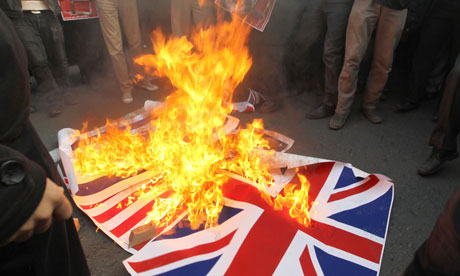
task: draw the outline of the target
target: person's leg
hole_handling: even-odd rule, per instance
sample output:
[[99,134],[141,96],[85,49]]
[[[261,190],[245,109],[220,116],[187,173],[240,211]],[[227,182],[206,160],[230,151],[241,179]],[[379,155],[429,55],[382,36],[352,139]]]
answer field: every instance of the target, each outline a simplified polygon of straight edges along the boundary
[[40,34],[42,38],[47,54],[51,67],[55,80],[61,89],[65,90],[69,86],[69,82],[68,73],[69,73],[68,66],[67,56],[65,51],[64,38],[62,27],[59,21],[54,14],[50,11],[44,11],[40,17]]
[[336,113],[341,114],[347,114],[349,111],[353,101],[358,79],[359,66],[363,58],[373,31],[374,31],[378,18],[378,13],[377,4],[370,0],[355,0],[348,23],[346,38],[346,43],[344,63],[338,82],[338,102],[336,110]]
[[379,100],[389,74],[393,60],[393,54],[399,42],[406,19],[407,15],[407,9],[401,10],[395,10],[382,6],[380,16],[376,30],[376,38],[374,50],[374,55],[369,75],[366,86],[366,93],[362,107],[367,110],[375,110],[377,104]]
[[129,78],[128,68],[123,50],[123,46],[120,26],[118,16],[118,0],[99,0],[96,1],[98,9],[101,28],[105,43],[107,47],[110,58],[111,58],[115,74],[120,84],[120,88],[124,96],[132,93],[133,88]]
[[22,17],[12,18],[15,29],[23,44],[28,56],[29,66],[38,84],[38,90],[44,93],[56,90],[57,86],[49,66],[46,50],[39,32],[38,21],[35,14],[26,14]]
[[63,108],[62,97],[62,91],[59,89],[49,65],[47,53],[45,46],[40,33],[40,15],[26,13],[23,17],[13,18],[12,21],[28,55],[29,66],[37,82],[38,86],[37,90],[42,93],[43,93],[47,101],[47,112],[49,117],[54,117],[60,114]]
[[173,36],[179,37],[184,36],[188,36],[190,33],[192,14],[192,4],[194,0],[171,0],[171,28]]
[[412,60],[411,72],[409,76],[409,88],[401,103],[396,107],[401,111],[409,111],[417,107],[424,94],[428,79],[437,61],[439,51],[443,48],[443,44],[449,36],[452,27],[447,18],[451,16],[445,10],[446,6],[441,6],[439,2],[433,9],[420,30],[420,38]]
[[323,54],[323,60],[325,67],[325,73],[324,96],[323,103],[328,106],[336,106],[337,102],[338,87],[338,80],[340,72],[342,68],[344,56],[346,32],[348,20],[353,2],[348,1],[343,3],[333,3],[327,2],[326,4],[325,11],[327,23],[327,31],[325,36]]
[[130,53],[132,59],[142,54],[142,45],[138,19],[137,2],[136,0],[118,0],[118,9],[121,20],[128,45]]
[[201,26],[204,28],[208,28],[210,25],[215,24],[216,20],[216,13],[214,1],[206,0],[204,2],[202,6],[199,5],[199,1],[198,0],[194,0],[193,4],[192,9],[193,22],[195,26]]
[[452,160],[458,157],[457,144],[457,137],[459,132],[460,126],[460,100],[460,56],[459,56],[455,65],[447,77],[446,83],[438,114],[439,116],[431,136],[429,144],[433,147],[430,157],[419,167],[418,172],[421,176],[426,176],[434,174],[438,172],[446,161]]

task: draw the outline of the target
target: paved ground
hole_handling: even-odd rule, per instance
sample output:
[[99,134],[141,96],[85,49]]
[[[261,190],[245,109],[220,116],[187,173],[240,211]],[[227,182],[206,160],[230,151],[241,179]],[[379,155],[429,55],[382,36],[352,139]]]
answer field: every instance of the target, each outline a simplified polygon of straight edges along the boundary
[[[428,156],[430,150],[426,145],[433,125],[431,118],[433,103],[425,104],[423,108],[413,113],[400,115],[393,111],[396,97],[392,97],[381,105],[386,118],[382,125],[373,125],[366,121],[359,111],[360,96],[357,97],[352,113],[346,126],[340,131],[328,130],[328,120],[311,121],[303,118],[304,113],[315,106],[319,99],[315,93],[307,93],[300,96],[285,96],[281,110],[271,114],[233,114],[244,122],[257,118],[263,118],[267,129],[274,130],[294,138],[296,142],[290,152],[300,154],[348,162],[367,172],[386,174],[393,179],[395,186],[395,198],[381,272],[385,276],[400,274],[410,260],[415,249],[428,235],[443,205],[460,180],[460,162],[457,160],[448,164],[441,174],[435,177],[423,178],[416,175],[416,169],[422,160]],[[121,103],[117,89],[112,79],[101,80],[102,85],[95,91],[83,86],[73,89],[80,99],[80,104],[68,107],[62,115],[56,118],[48,119],[44,110],[46,103],[40,95],[33,95],[39,111],[32,115],[32,121],[49,149],[55,148],[57,144],[56,132],[63,127],[81,128],[82,122],[87,121],[93,126],[103,124],[106,118],[114,119],[135,109],[140,108],[146,99],[162,100],[169,93],[167,88],[158,92],[136,91],[134,103],[129,105]],[[129,256],[112,241],[101,232],[97,232],[95,226],[77,209],[73,214],[81,220],[80,235],[93,275],[127,275],[120,261]]]

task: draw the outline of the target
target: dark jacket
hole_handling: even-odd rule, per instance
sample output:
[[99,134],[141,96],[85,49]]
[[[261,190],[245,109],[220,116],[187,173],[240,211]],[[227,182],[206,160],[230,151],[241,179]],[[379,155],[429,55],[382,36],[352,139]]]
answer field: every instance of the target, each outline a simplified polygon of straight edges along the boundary
[[393,9],[397,10],[401,10],[407,8],[409,0],[375,0],[375,1],[383,6]]
[[[10,17],[19,17],[23,15],[21,0],[1,0],[0,3],[0,8]],[[47,4],[51,11],[57,16],[60,14],[60,7],[57,0],[44,0]]]
[[[0,142],[0,243],[7,241],[28,219],[33,213],[41,201],[46,185],[46,177],[63,186],[55,165],[48,152],[28,119],[29,90],[29,84],[26,53],[9,19],[0,8]],[[18,243],[12,242],[0,247],[0,275],[23,275],[46,276],[51,275],[74,276],[85,276],[90,274],[82,248],[72,218],[65,221],[53,221],[49,229],[42,233],[34,235],[26,241]]]

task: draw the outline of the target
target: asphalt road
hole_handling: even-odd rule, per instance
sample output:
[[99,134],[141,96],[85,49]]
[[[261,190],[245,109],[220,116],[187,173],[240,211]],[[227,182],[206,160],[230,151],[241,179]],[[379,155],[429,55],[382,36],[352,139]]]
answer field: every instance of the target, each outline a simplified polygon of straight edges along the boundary
[[[440,174],[433,177],[423,178],[416,174],[417,167],[431,153],[427,142],[434,125],[431,120],[435,102],[425,103],[420,110],[406,114],[394,113],[394,106],[400,96],[391,94],[389,99],[379,105],[386,118],[383,124],[373,125],[366,120],[358,110],[362,95],[357,96],[351,115],[345,127],[339,131],[329,130],[327,119],[314,121],[303,118],[306,111],[316,106],[320,99],[319,93],[308,92],[297,96],[290,96],[288,92],[280,94],[284,104],[280,110],[271,114],[251,113],[233,115],[241,119],[243,125],[255,118],[262,118],[267,129],[276,131],[295,139],[295,144],[289,152],[298,154],[348,162],[369,173],[380,173],[392,178],[395,186],[395,196],[380,275],[387,276],[400,275],[412,257],[415,250],[429,234],[444,204],[459,183],[460,177],[460,161],[456,160],[447,164]],[[106,118],[115,119],[142,106],[146,99],[163,100],[170,92],[170,87],[161,81],[161,91],[151,92],[137,90],[134,95],[135,101],[128,105],[122,103],[114,79],[109,77],[99,81],[100,85],[96,87],[76,86],[72,91],[78,96],[80,103],[74,106],[68,106],[59,117],[49,119],[46,115],[46,99],[40,95],[33,95],[33,101],[38,109],[37,113],[32,114],[31,119],[49,150],[57,146],[57,131],[66,127],[80,129],[83,122],[88,121],[90,126],[98,126],[104,124]],[[93,275],[128,275],[121,262],[129,255],[100,231],[98,232],[95,226],[83,213],[75,209],[74,216],[80,219],[81,226],[80,237]]]

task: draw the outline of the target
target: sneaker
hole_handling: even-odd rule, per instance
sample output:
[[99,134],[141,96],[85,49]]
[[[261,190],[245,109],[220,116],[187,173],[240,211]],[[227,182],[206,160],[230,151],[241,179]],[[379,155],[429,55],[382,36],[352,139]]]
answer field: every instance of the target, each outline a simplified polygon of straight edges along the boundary
[[342,128],[344,126],[347,119],[349,115],[349,112],[348,112],[344,114],[335,113],[332,118],[331,118],[329,123],[329,127],[334,130],[338,130]]
[[142,80],[135,83],[135,86],[149,91],[154,91],[159,89],[159,87],[158,86],[154,84],[149,81],[145,80]]
[[308,112],[305,116],[305,118],[310,119],[320,119],[332,116],[335,112],[335,106],[330,106],[323,103],[321,103],[318,107],[309,113]]
[[361,110],[365,118],[371,122],[371,123],[376,124],[382,123],[383,120],[382,116],[378,114],[378,113],[375,109],[371,109],[362,107],[362,109]]
[[459,156],[459,153],[456,151],[451,151],[440,149],[433,148],[433,150],[429,158],[419,167],[418,172],[419,175],[424,176],[432,175],[436,173],[441,170],[443,164],[447,161],[453,160]]
[[132,103],[133,101],[133,97],[131,92],[124,92],[121,99],[123,100],[121,101],[127,104]]

